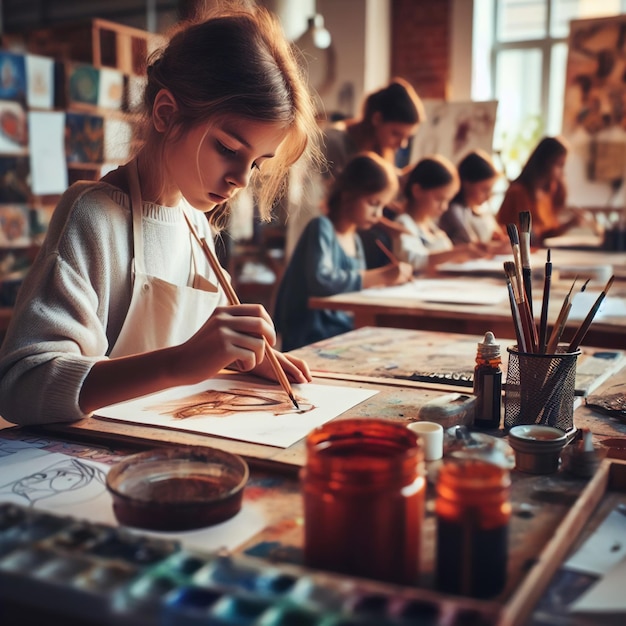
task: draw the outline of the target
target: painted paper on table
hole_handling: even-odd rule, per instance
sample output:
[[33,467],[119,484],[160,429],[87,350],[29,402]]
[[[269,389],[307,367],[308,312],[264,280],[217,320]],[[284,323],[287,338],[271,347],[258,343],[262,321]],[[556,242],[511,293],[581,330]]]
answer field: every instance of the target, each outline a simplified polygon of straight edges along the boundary
[[[15,446],[16,442],[0,439],[0,502],[10,502],[58,514],[72,516],[92,522],[117,525],[112,506],[112,498],[105,485],[109,465],[84,458],[42,450],[36,445]],[[210,527],[175,533],[162,533],[142,530],[140,534],[179,540],[187,549],[217,550],[221,548],[233,549],[261,531],[267,523],[262,511],[255,503],[244,499],[242,509],[233,518]]]
[[301,411],[295,409],[280,386],[275,383],[257,383],[235,375],[226,375],[194,385],[178,387],[100,409],[95,417],[179,430],[189,431],[266,445],[285,448],[303,438],[313,429],[327,422],[375,394],[375,391],[346,387],[327,386],[313,384],[293,385],[293,390]]

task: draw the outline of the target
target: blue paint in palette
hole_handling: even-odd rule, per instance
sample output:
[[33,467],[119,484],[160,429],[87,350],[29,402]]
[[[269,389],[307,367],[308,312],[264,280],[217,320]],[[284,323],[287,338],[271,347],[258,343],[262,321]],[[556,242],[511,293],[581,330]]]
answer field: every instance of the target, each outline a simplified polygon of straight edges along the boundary
[[403,588],[314,571],[294,565],[272,563],[252,557],[186,551],[173,541],[152,538],[116,528],[49,514],[0,502],[0,601],[16,601],[29,608],[46,610],[85,624],[127,626],[373,626],[496,626],[498,609],[492,604],[440,597],[426,590]]
[[211,614],[212,620],[219,620],[226,625],[239,626],[247,626],[256,624],[258,619],[272,607],[272,600],[259,597],[239,595],[229,595],[222,598],[216,603],[212,610]]

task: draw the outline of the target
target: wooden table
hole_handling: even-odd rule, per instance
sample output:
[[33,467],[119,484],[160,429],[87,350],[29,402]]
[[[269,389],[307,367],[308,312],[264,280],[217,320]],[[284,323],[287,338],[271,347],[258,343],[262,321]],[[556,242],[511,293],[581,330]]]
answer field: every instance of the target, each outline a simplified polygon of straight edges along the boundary
[[[205,436],[120,424],[84,420],[76,425],[29,429],[20,429],[17,434],[9,430],[10,436],[47,437],[64,442],[73,441],[108,442],[117,452],[134,451],[139,447],[185,443],[218,447],[243,454],[252,461],[252,477],[247,497],[261,508],[266,520],[266,528],[239,547],[235,554],[261,557],[276,562],[301,563],[303,541],[302,502],[297,471],[305,461],[303,440],[284,450]],[[514,513],[511,519],[508,581],[505,591],[491,602],[494,606],[506,607],[516,602],[533,602],[522,609],[528,612],[538,597],[536,591],[519,599],[519,591],[537,568],[532,566],[543,554],[587,484],[586,480],[561,473],[546,476],[525,474],[512,470],[512,500]],[[396,381],[368,378],[367,364],[363,363],[363,379],[349,384],[379,392],[336,419],[359,417],[377,417],[403,424],[415,420],[420,407],[430,399],[440,396],[446,390],[419,386],[419,383],[401,385]],[[434,560],[436,541],[436,522],[432,509],[434,486],[429,483],[427,512],[423,530],[422,553],[423,589],[432,594]],[[598,415],[582,405],[575,413],[575,425],[589,427],[595,435],[598,443],[618,440],[623,441],[626,436],[626,425]],[[609,390],[626,389],[626,369],[621,369],[603,386]],[[430,358],[427,352],[408,351],[402,356],[405,362],[413,360],[417,366],[427,367]],[[294,352],[303,357],[319,358],[319,343]],[[317,384],[346,385],[341,375],[334,379],[326,377],[314,379]],[[441,342],[441,335],[430,334],[430,342]],[[605,449],[612,454],[612,444]],[[515,626],[526,622],[512,621]],[[587,626],[594,622],[582,622]]]
[[[504,278],[497,278],[484,274],[466,276],[467,290],[479,294],[481,288],[490,288],[501,285],[504,299],[497,304],[469,304],[430,302],[415,299],[387,297],[383,294],[374,296],[361,292],[353,292],[324,297],[311,297],[308,304],[311,308],[349,311],[354,315],[355,328],[366,326],[381,326],[483,335],[489,329],[499,338],[515,338]],[[601,273],[606,275],[606,268],[609,264],[616,278],[609,294],[610,298],[618,297],[626,300],[626,253],[610,253],[588,250],[557,249],[551,253],[555,267],[571,268],[594,267],[605,268]],[[626,348],[626,319],[620,316],[597,318],[592,324],[585,340],[585,344],[599,347],[616,348]],[[550,331],[558,314],[564,297],[573,281],[570,269],[554,276],[548,318]],[[535,316],[538,320],[541,307],[543,269],[534,271],[533,296]],[[599,293],[606,283],[608,276],[602,276],[600,280],[590,280],[587,290]],[[581,320],[569,320],[563,336],[564,340],[570,339]],[[458,280],[461,274],[440,273],[430,276],[434,278]],[[582,277],[578,282],[574,293],[583,282]]]

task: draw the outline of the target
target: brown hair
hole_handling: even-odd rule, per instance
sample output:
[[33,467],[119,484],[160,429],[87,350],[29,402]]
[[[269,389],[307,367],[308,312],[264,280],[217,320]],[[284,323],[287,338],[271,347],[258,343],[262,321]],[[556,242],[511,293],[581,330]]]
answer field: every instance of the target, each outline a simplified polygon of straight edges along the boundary
[[[258,173],[254,173],[256,198],[261,218],[270,220],[272,207],[284,189],[285,177],[290,166],[302,157],[315,163],[320,162],[319,141],[320,133],[315,116],[315,108],[296,57],[296,51],[285,38],[278,20],[264,8],[229,2],[230,8],[221,7],[178,26],[166,47],[154,53],[149,60],[143,104],[148,122],[158,91],[168,89],[177,102],[178,111],[167,132],[159,136],[147,122],[146,142],[155,146],[155,154],[160,155],[167,141],[177,137],[199,124],[209,124],[230,116],[239,116],[261,122],[284,123],[288,128],[288,135],[278,148],[275,157],[264,163],[261,186]],[[226,206],[208,214],[213,223],[221,224],[227,212]]]
[[459,185],[459,178],[458,173],[454,165],[446,158],[441,155],[435,155],[430,157],[426,157],[420,160],[413,168],[410,172],[406,181],[404,193],[408,199],[413,199],[411,188],[415,183],[419,184],[422,189],[428,190],[446,186],[452,183]]
[[397,174],[393,166],[379,155],[373,152],[363,152],[353,156],[335,179],[327,199],[328,217],[332,220],[340,213],[342,204],[341,200],[344,194],[351,194],[356,197],[366,196],[389,190],[394,196],[399,186]]
[[[551,137],[545,136],[537,145],[529,157],[516,181],[524,186],[534,199],[537,190],[545,181],[548,174],[558,159],[563,156],[567,155],[568,147],[564,139],[560,137]],[[561,199],[564,204],[565,192],[564,185],[559,181],[557,186],[562,197]]]

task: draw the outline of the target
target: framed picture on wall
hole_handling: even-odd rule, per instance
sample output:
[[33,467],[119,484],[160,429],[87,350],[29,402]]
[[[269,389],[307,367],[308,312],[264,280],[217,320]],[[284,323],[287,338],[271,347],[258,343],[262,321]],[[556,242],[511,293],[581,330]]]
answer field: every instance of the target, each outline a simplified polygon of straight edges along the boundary
[[570,21],[570,29],[564,100],[563,134],[574,143],[579,153],[584,153],[587,161],[587,174],[589,179],[599,181],[613,181],[623,178],[626,167],[626,83],[626,15],[618,15],[613,17]]

